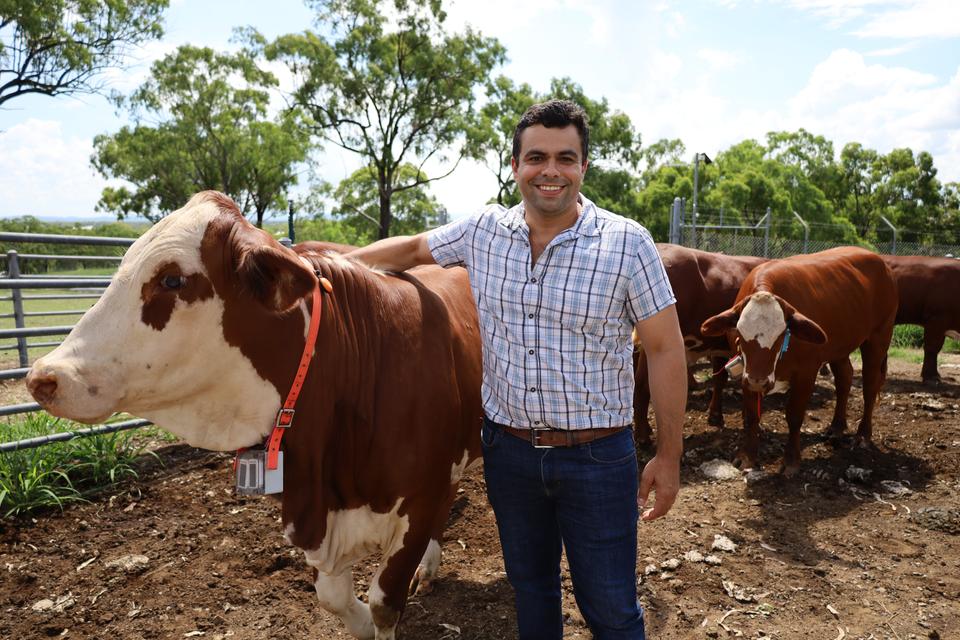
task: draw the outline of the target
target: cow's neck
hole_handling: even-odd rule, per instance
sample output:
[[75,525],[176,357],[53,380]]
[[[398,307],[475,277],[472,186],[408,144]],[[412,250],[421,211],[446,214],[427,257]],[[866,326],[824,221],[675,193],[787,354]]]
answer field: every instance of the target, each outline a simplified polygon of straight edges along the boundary
[[285,437],[285,491],[283,497],[282,518],[292,543],[303,548],[316,548],[325,537],[327,520],[317,515],[356,507],[369,502],[355,475],[365,472],[357,466],[367,459],[374,419],[370,412],[375,406],[376,373],[378,369],[380,332],[385,311],[380,277],[357,267],[344,267],[320,261],[317,265],[333,285],[333,293],[324,297],[324,307],[315,359],[298,405],[295,426]]

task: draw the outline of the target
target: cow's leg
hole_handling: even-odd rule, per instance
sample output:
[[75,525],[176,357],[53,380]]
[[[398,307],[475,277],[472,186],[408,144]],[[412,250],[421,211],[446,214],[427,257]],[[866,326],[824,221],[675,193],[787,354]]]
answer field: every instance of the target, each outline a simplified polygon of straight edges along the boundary
[[743,388],[743,400],[742,409],[744,432],[743,441],[733,461],[742,469],[759,468],[758,458],[760,427],[760,404],[762,400],[762,393]]
[[870,446],[872,439],[872,415],[878,396],[886,377],[887,363],[887,349],[889,339],[885,342],[881,340],[872,340],[865,343],[861,347],[864,408],[862,417],[858,427],[856,445],[861,446]]
[[924,328],[924,355],[921,376],[924,383],[936,383],[940,382],[940,377],[938,372],[937,359],[945,341],[946,329],[938,323],[928,323]]
[[845,358],[828,363],[834,378],[836,401],[834,415],[829,428],[828,434],[832,437],[838,437],[846,431],[848,402],[853,378],[853,368],[849,358]]
[[724,420],[722,410],[722,394],[729,377],[725,366],[726,362],[726,358],[722,357],[711,357],[712,379],[712,394],[709,402],[707,423],[712,426],[720,427],[724,427]]
[[800,440],[801,430],[808,404],[815,385],[817,369],[807,376],[797,376],[791,382],[790,393],[786,408],[786,419],[788,427],[788,437],[785,452],[784,461],[781,471],[784,476],[791,477],[799,473],[801,452]]
[[403,546],[391,553],[385,552],[380,565],[373,578],[368,593],[368,600],[376,632],[376,640],[391,640],[395,638],[396,629],[406,604],[406,599],[413,576],[428,546],[429,538],[425,535],[418,535],[408,532],[404,539]]
[[421,595],[430,593],[433,589],[433,582],[437,577],[441,560],[441,549],[440,540],[442,535],[435,533],[435,537],[431,538],[416,570],[408,591],[411,595],[415,593]]
[[348,569],[338,575],[330,575],[316,570],[315,587],[320,605],[328,611],[338,616],[352,635],[363,640],[371,640],[377,637],[371,612],[370,607],[357,598],[355,594],[352,570]]
[[634,352],[635,381],[634,402],[634,438],[637,448],[651,446],[651,429],[648,419],[648,414],[650,399],[647,360],[642,348],[638,346]]

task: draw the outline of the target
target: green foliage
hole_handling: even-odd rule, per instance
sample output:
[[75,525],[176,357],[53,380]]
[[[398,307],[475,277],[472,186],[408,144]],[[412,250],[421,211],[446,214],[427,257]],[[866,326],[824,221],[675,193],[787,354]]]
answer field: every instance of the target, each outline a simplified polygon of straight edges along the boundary
[[[114,484],[138,476],[133,463],[144,452],[133,439],[130,431],[83,438],[0,454],[0,516],[7,517],[23,515],[37,510],[55,507],[62,508],[66,504],[82,501]],[[12,441],[75,429],[84,426],[59,420],[43,413],[33,413],[2,426],[4,441]]]
[[1,0],[0,5],[0,105],[26,94],[41,94],[50,96],[97,92],[101,90],[100,77],[105,70],[122,64],[130,47],[163,36],[162,14],[170,0],[107,0],[95,2],[88,0]]
[[[97,209],[115,213],[121,219],[133,213],[154,221],[183,206],[194,193],[209,188],[231,195],[245,215],[252,215],[259,227],[267,210],[284,210],[286,190],[297,182],[296,165],[305,160],[309,149],[308,136],[300,127],[295,110],[274,121],[265,120],[271,89],[277,85],[276,77],[258,67],[249,52],[219,53],[207,48],[183,47],[153,64],[151,77],[127,99],[118,99],[118,105],[127,107],[139,122],[134,126],[126,126],[113,135],[97,135],[92,163],[105,177],[122,179],[135,185],[105,188]],[[159,124],[144,124],[145,115]],[[236,86],[239,77],[243,86]]]
[[[474,90],[504,58],[504,49],[496,40],[484,37],[468,28],[461,34],[448,34],[444,28],[445,15],[438,0],[317,0],[311,3],[317,9],[319,31],[285,35],[268,44],[255,30],[246,32],[250,44],[263,50],[269,59],[286,62],[295,79],[294,102],[306,111],[305,124],[322,139],[361,156],[365,164],[373,168],[376,176],[379,226],[378,237],[390,236],[393,219],[392,206],[395,194],[418,187],[428,181],[421,170],[425,162],[435,157],[444,160],[443,154],[461,139],[473,112]],[[405,181],[401,168],[407,163],[417,164],[417,170]]]
[[918,325],[895,325],[894,332],[891,341],[891,347],[906,348],[922,348],[924,332],[923,327]]

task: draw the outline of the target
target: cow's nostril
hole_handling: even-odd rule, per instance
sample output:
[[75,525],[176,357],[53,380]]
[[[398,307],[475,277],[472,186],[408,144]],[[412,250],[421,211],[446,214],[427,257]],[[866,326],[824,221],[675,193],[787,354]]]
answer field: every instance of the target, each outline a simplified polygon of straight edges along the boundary
[[49,375],[28,376],[26,383],[29,391],[34,398],[42,405],[50,403],[53,399],[56,393],[58,385],[56,376],[47,374]]

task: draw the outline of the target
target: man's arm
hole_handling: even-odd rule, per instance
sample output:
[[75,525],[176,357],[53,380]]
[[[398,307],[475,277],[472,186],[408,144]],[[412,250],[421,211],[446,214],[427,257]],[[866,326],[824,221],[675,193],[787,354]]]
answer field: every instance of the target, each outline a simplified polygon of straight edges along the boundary
[[401,272],[419,265],[436,264],[428,245],[426,232],[413,236],[399,236],[384,239],[350,252],[345,255],[359,260],[372,267],[386,271]]
[[[655,410],[657,427],[657,454],[645,465],[641,478],[638,496],[643,511],[642,520],[650,521],[666,514],[674,503],[680,486],[679,472],[683,445],[682,429],[687,396],[687,374],[685,349],[677,318],[675,304],[636,324],[636,331],[647,359],[649,373],[648,378],[652,402]],[[647,499],[652,488],[655,492],[655,502],[652,508],[646,508]]]

